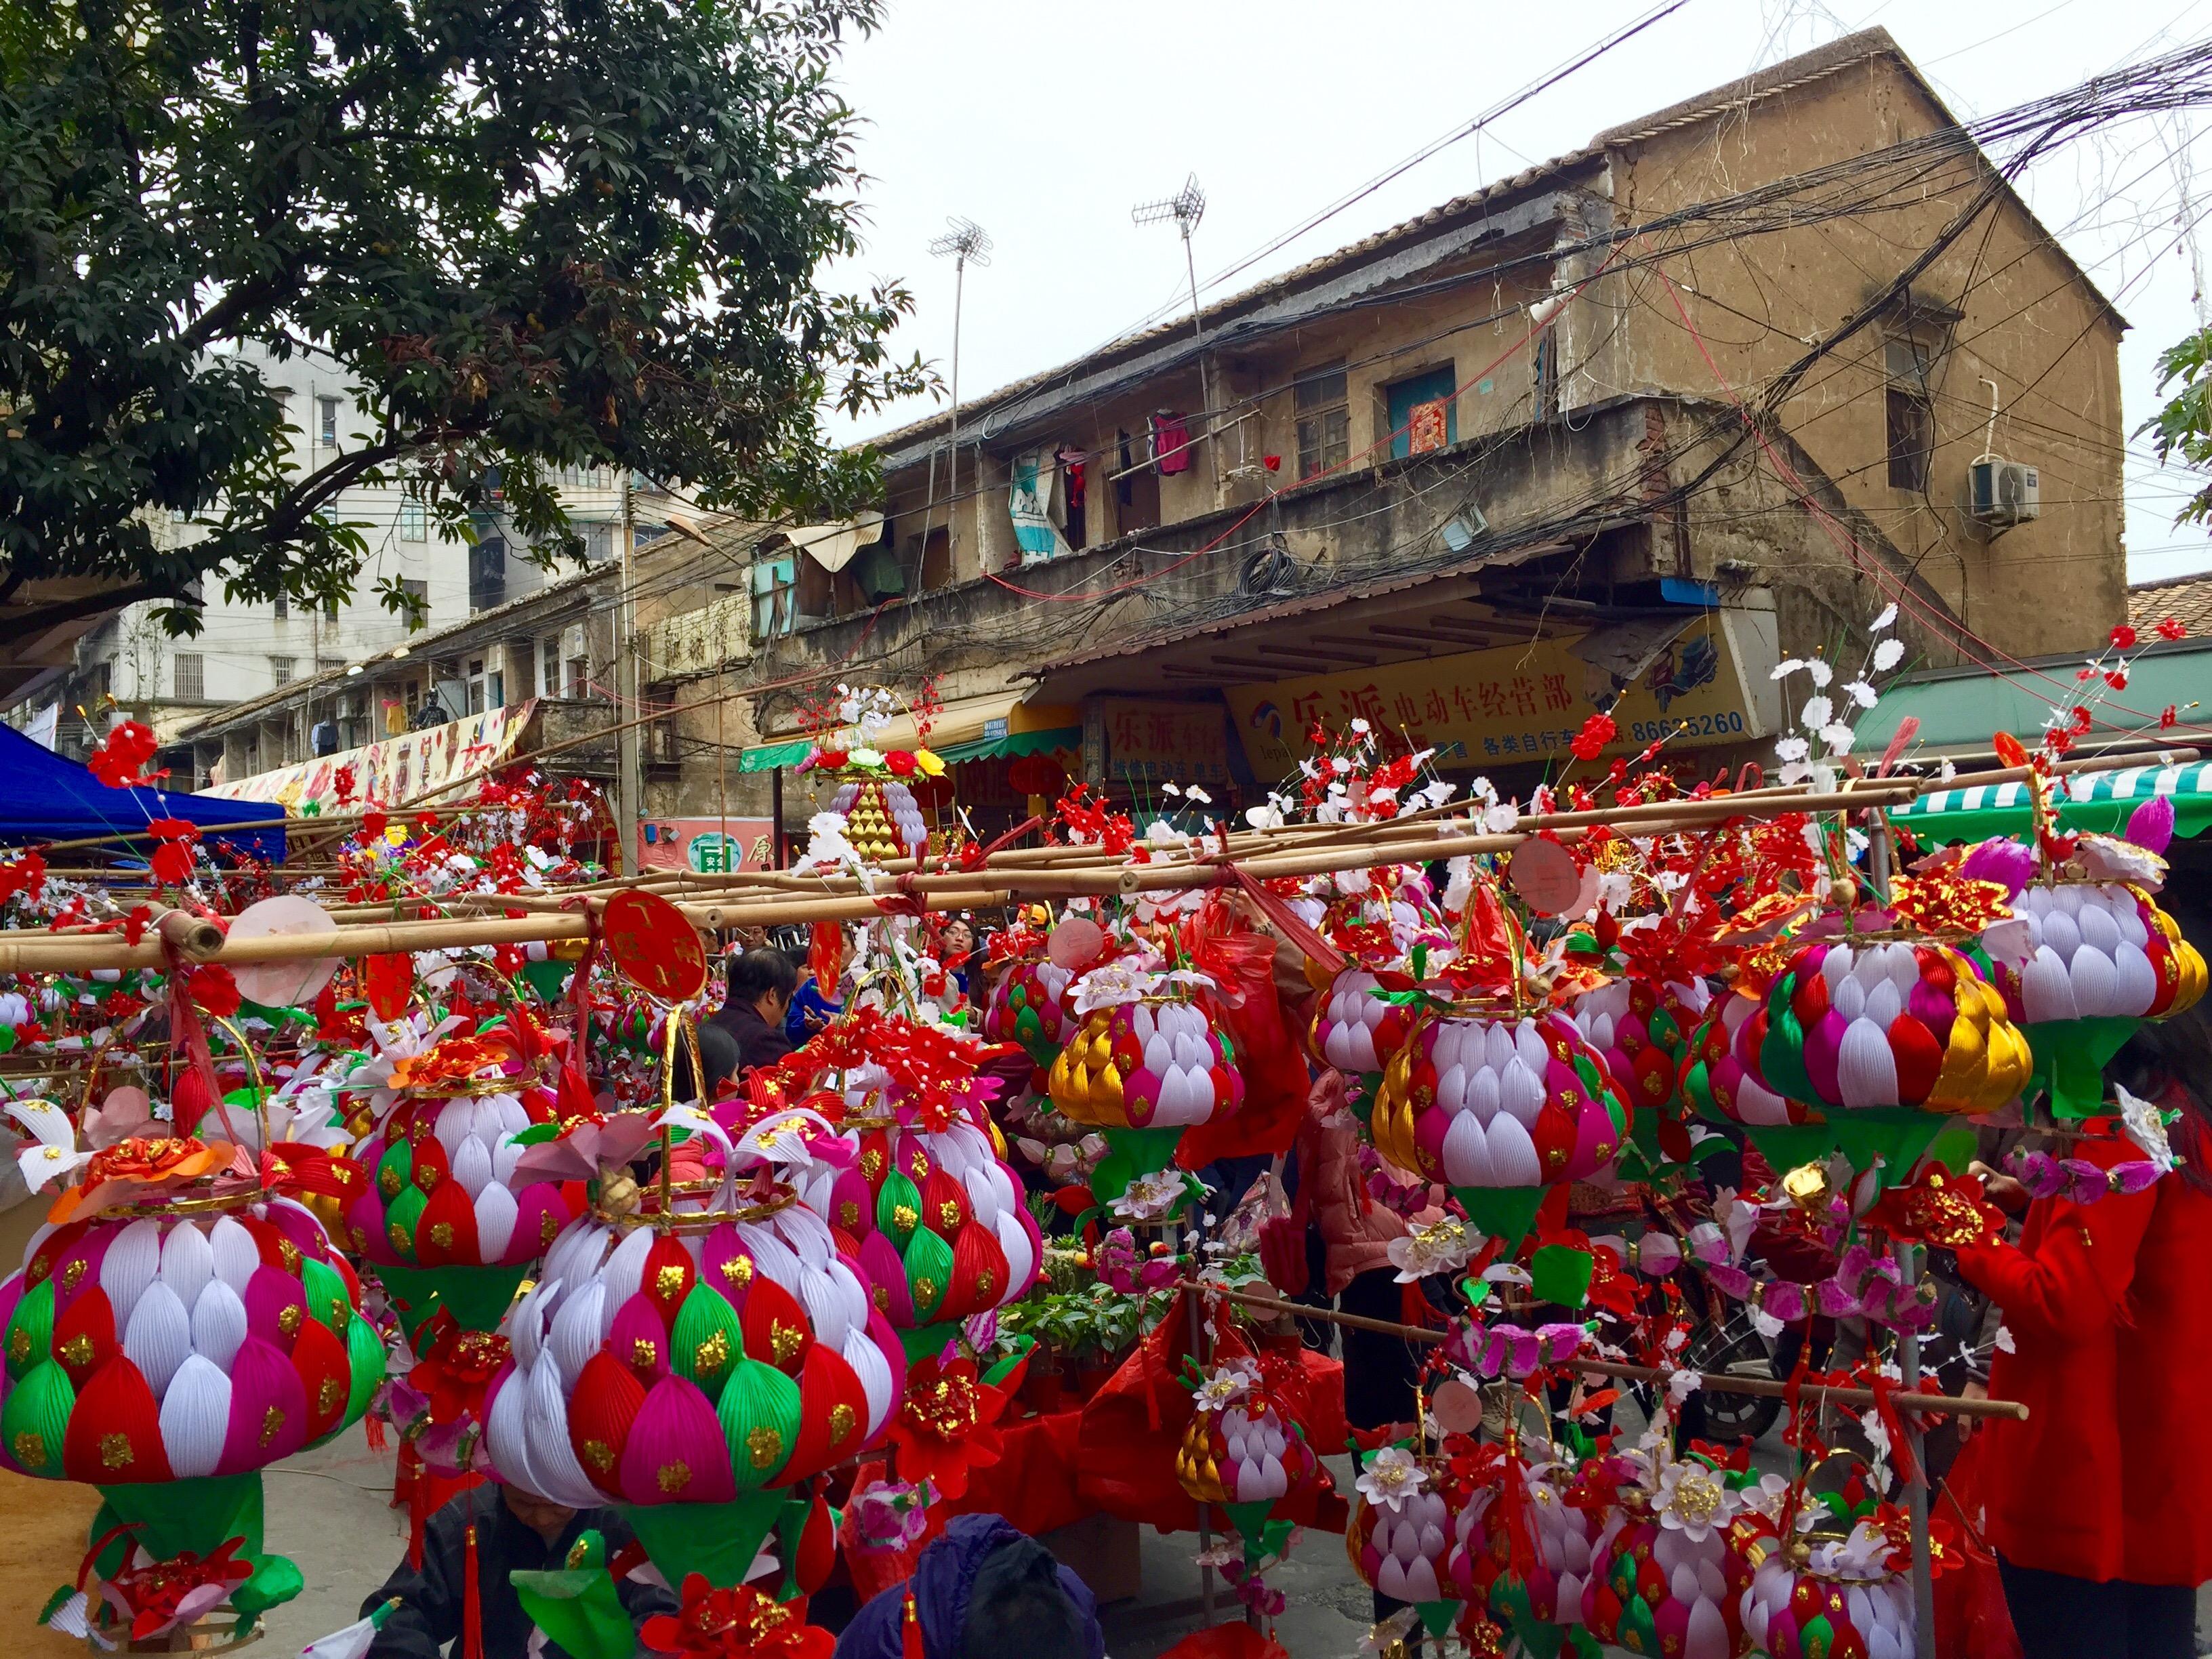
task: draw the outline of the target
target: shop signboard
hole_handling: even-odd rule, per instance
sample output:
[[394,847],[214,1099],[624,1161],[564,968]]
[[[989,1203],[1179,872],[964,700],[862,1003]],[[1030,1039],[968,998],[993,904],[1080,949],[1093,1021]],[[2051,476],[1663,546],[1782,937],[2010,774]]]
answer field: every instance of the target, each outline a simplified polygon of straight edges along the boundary
[[771,854],[770,823],[767,818],[702,817],[698,817],[649,818],[639,826],[639,861],[642,869],[689,870],[700,874],[721,874],[769,866]]
[[1108,780],[1122,782],[1224,784],[1231,781],[1228,738],[1221,704],[1113,698],[1096,699],[1090,715],[1096,726],[1103,773]]
[[1231,718],[1256,775],[1264,780],[1285,778],[1311,750],[1307,734],[1316,720],[1340,732],[1358,718],[1417,748],[1457,750],[1475,768],[1563,760],[1589,716],[1609,712],[1619,730],[1607,754],[1632,753],[1664,737],[1670,750],[1752,742],[1771,734],[1779,702],[1767,678],[1775,657],[1772,612],[1715,611],[1692,622],[1627,682],[1576,654],[1578,633],[1516,645],[1345,672],[1225,688]]

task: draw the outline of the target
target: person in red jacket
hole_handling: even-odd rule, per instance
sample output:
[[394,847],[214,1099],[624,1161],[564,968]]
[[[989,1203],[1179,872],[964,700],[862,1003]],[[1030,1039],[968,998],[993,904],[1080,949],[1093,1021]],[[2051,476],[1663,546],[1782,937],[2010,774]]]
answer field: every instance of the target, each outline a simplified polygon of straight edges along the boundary
[[2143,1030],[2123,1050],[2112,1069],[2123,1087],[2175,1116],[2168,1132],[2178,1167],[2154,1188],[2154,1206],[2141,1247],[2118,1340],[2123,1387],[2133,1386],[2135,1407],[2121,1419],[2124,1576],[2132,1583],[2194,1589],[2212,1577],[2212,1424],[2203,1409],[2205,1381],[2212,1374],[2212,1026],[2202,1006]]
[[[2182,1210],[2209,1196],[2176,1172],[2145,1191],[2079,1204],[2063,1195],[2029,1203],[2020,1244],[1991,1242],[1958,1251],[1960,1273],[2002,1308],[2006,1335],[1992,1361],[1990,1393],[2027,1405],[2027,1421],[2001,1419],[1984,1428],[1985,1535],[1997,1554],[2007,1602],[2027,1659],[2192,1659],[2197,1567],[2152,1535],[2190,1528],[2204,1464],[2182,1470],[2170,1451],[2153,1452],[2152,1442],[2195,1431],[2196,1401],[2184,1399],[2204,1372],[2175,1370],[2164,1351],[2171,1340],[2146,1301],[2202,1303],[2203,1257]],[[2108,1139],[2075,1142],[2068,1153],[2107,1165],[2143,1155],[2130,1141]],[[2026,1197],[2017,1183],[1998,1176],[1990,1187],[1998,1202],[2016,1205]],[[2170,1472],[2154,1475],[2145,1459],[2163,1458]]]

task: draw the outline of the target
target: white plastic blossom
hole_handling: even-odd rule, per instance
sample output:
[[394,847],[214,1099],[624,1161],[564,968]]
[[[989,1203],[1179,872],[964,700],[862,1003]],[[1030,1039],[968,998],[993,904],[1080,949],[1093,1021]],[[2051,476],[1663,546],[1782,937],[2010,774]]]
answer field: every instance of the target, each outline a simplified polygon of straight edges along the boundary
[[1369,1504],[1396,1512],[1407,1500],[1425,1490],[1429,1478],[1410,1453],[1397,1446],[1385,1446],[1376,1453],[1356,1483],[1358,1491]]

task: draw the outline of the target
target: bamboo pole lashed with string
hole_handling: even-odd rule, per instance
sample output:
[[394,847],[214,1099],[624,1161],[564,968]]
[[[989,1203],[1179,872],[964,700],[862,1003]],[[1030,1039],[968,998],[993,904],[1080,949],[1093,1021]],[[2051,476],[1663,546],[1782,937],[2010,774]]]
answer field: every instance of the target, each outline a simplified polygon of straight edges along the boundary
[[[1431,1345],[1445,1341],[1448,1332],[1315,1307],[1250,1292],[1185,1280],[1182,1285],[1238,1304],[1297,1319],[1311,1319]],[[1998,1418],[2025,1421],[2031,1413],[2024,1403],[2002,1399],[1977,1399],[1915,1391],[1894,1391],[1887,1397],[1900,1409],[1966,1418]],[[1559,1367],[1588,1375],[1662,1387],[1674,1373],[1620,1362],[1576,1358],[1559,1362]],[[1699,1387],[1711,1391],[1786,1399],[1792,1390],[1784,1381],[1715,1373],[1699,1373]],[[1876,1396],[1869,1389],[1807,1383],[1799,1391],[1808,1401],[1859,1407],[1876,1406]]]

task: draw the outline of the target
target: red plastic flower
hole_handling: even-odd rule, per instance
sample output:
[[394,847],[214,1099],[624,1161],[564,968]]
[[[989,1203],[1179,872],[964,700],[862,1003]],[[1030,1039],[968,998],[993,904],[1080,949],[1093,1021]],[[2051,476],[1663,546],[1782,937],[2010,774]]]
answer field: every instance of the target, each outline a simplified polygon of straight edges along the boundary
[[118,1603],[131,1614],[131,1638],[135,1642],[149,1640],[188,1618],[195,1618],[227,1597],[230,1587],[252,1576],[252,1562],[236,1558],[246,1540],[233,1537],[204,1559],[187,1549],[169,1559],[128,1570],[105,1582],[101,1589],[112,1605]]
[[1938,1166],[1912,1183],[1890,1188],[1868,1214],[1867,1221],[1888,1231],[1893,1237],[1959,1249],[1997,1235],[2005,1224],[2002,1213],[1984,1200],[1982,1182],[1977,1176],[1951,1176]]
[[898,1464],[901,1478],[915,1485],[927,1479],[946,1499],[957,1500],[968,1492],[971,1469],[997,1463],[1002,1455],[1002,1440],[995,1425],[1006,1407],[1006,1395],[979,1379],[974,1361],[961,1357],[945,1364],[941,1355],[923,1359],[909,1367],[902,1404],[890,1431],[899,1448]]
[[150,819],[146,829],[158,842],[149,860],[150,871],[158,884],[179,886],[190,879],[197,866],[191,846],[200,838],[198,826],[187,821],[168,817]]
[[2168,704],[2161,711],[2159,720],[2160,729],[2170,729],[2178,724],[2178,707],[2173,704]]
[[836,1638],[823,1629],[806,1625],[799,1612],[748,1586],[714,1588],[702,1575],[693,1573],[684,1580],[679,1612],[650,1617],[639,1632],[643,1645],[651,1651],[711,1659],[828,1659],[836,1649]]
[[457,1423],[471,1415],[481,1419],[485,1394],[489,1383],[510,1355],[508,1340],[495,1334],[465,1330],[445,1317],[443,1328],[408,1375],[409,1383],[428,1398],[430,1421],[440,1425]]
[[88,767],[102,782],[115,788],[153,782],[168,775],[166,770],[143,775],[143,764],[152,759],[160,744],[151,728],[136,721],[125,720],[111,731],[88,761]]
[[82,1184],[88,1189],[109,1181],[131,1181],[143,1183],[194,1178],[224,1168],[231,1159],[229,1147],[213,1148],[192,1137],[132,1137],[95,1153],[85,1168]]
[[1618,731],[1617,725],[1608,714],[1593,714],[1586,720],[1581,730],[1571,742],[1571,750],[1575,757],[1586,762],[1595,760],[1607,744],[1615,739]]
[[892,750],[886,754],[884,759],[887,769],[895,775],[902,777],[911,776],[918,770],[919,763],[913,752],[906,750]]
[[2128,682],[2128,675],[2123,671],[2108,671],[2104,676],[2106,682],[2110,689],[2116,691],[2125,690]]
[[2113,647],[2123,650],[2133,648],[2136,643],[2138,636],[2136,629],[2125,623],[2120,623],[2112,628],[2110,635],[2110,643]]
[[2160,639],[2171,642],[2179,641],[2187,636],[2186,626],[2175,618],[2169,617],[2163,619],[2156,625],[2155,631]]

